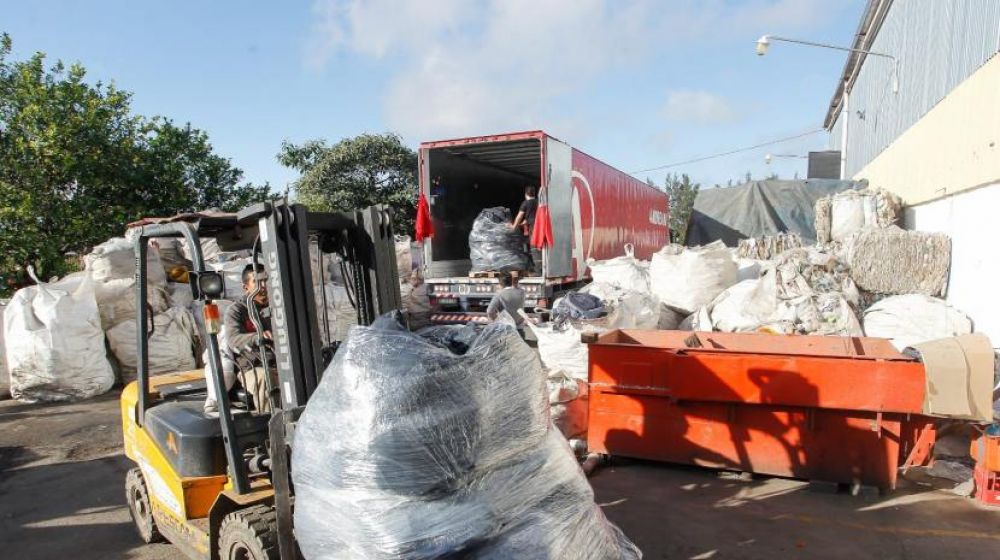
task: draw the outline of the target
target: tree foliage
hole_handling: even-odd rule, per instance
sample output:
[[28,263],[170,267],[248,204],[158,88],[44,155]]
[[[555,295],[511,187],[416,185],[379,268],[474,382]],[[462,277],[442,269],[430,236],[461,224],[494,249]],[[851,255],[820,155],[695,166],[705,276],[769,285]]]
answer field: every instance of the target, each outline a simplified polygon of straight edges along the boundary
[[694,202],[700,188],[700,183],[693,183],[688,175],[668,174],[665,180],[665,189],[669,196],[669,222],[672,242],[683,244],[686,236],[688,225],[693,208]]
[[413,230],[417,192],[417,154],[405,145],[397,134],[385,133],[381,134],[364,134],[342,140],[330,147],[322,140],[313,140],[300,145],[284,143],[278,158],[283,165],[297,170],[303,174],[295,184],[297,200],[315,210],[324,211],[348,211],[376,204],[386,204],[394,211],[394,231],[405,233]]
[[87,84],[85,68],[78,64],[67,66],[60,61],[47,68],[43,52],[22,61],[11,61],[11,39],[0,33],[0,278],[6,281],[0,287],[24,280],[24,267],[32,264],[42,277],[64,274],[70,267],[65,257],[68,252],[82,252],[114,235],[121,235],[127,223],[148,215],[166,215],[215,207],[232,210],[247,203],[267,198],[270,187],[242,183],[242,171],[232,166],[229,160],[215,154],[206,134],[190,125],[179,126],[161,117],[148,118],[131,113],[131,93],[101,82]]

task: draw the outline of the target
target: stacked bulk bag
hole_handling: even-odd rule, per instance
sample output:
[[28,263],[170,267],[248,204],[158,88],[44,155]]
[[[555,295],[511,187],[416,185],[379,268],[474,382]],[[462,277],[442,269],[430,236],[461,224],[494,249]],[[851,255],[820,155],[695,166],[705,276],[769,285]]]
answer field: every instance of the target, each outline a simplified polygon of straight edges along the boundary
[[724,290],[737,282],[738,276],[738,268],[731,251],[719,240],[708,245],[691,248],[675,245],[666,246],[652,256],[649,267],[651,291],[661,303],[680,312],[689,314],[710,303]]
[[85,274],[77,274],[53,283],[40,283],[17,291],[4,311],[5,350],[11,385],[10,390],[13,397],[26,402],[61,401],[84,399],[107,392],[114,384],[114,374],[105,354],[104,338],[93,283]]
[[627,290],[646,292],[650,292],[649,263],[638,259],[634,257],[634,246],[627,243],[624,247],[624,255],[603,261],[588,260],[589,271],[595,283],[601,283]]
[[[100,313],[102,326],[106,331],[123,322],[134,321],[136,316],[135,267],[136,262],[133,242],[125,238],[113,238],[94,248],[92,252],[84,257],[85,267],[93,282],[95,296]],[[147,250],[147,301],[154,313],[164,312],[168,308],[167,277],[157,248],[154,244],[150,244]]]
[[[154,315],[152,319],[152,333],[148,341],[148,362],[150,374],[156,374],[189,371],[197,368],[195,357],[195,347],[198,330],[194,317],[188,308],[172,307],[161,313]],[[127,383],[135,379],[138,365],[136,321],[126,321],[115,326],[106,333],[109,344],[121,367],[122,381]]]
[[867,188],[859,190],[848,190],[821,198],[815,203],[815,225],[818,243],[824,244],[833,241],[843,241],[853,234],[864,229],[875,228],[884,228],[897,223],[901,216],[901,200],[894,194],[881,188]]

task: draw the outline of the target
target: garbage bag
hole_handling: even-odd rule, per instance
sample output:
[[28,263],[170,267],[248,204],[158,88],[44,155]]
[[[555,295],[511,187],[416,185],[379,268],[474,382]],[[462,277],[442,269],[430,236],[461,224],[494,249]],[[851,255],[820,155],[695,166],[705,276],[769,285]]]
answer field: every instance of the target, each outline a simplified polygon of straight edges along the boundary
[[595,283],[605,284],[624,289],[642,292],[650,292],[649,262],[634,258],[634,248],[632,244],[624,244],[624,255],[603,261],[587,261],[590,273]]
[[559,324],[571,319],[597,319],[607,315],[607,310],[600,297],[583,292],[571,291],[557,301],[552,310],[552,317],[555,323]]
[[470,256],[473,272],[488,271],[507,272],[512,271],[529,270],[529,256],[526,250],[526,239],[520,230],[511,227],[511,213],[507,207],[494,207],[482,210],[473,223],[469,238]]
[[[197,366],[194,351],[197,328],[193,315],[188,308],[171,307],[164,312],[153,316],[154,330],[148,341],[148,361],[150,374],[170,373],[194,370]],[[111,349],[121,366],[122,381],[126,383],[135,379],[138,361],[137,348],[136,321],[126,321],[107,331],[107,338]]]
[[649,266],[651,291],[662,303],[683,313],[693,313],[703,306],[707,305],[724,290],[738,281],[738,268],[731,251],[720,241],[702,247],[688,248],[677,245],[668,245],[653,255]]
[[463,354],[451,351],[452,341],[472,332],[461,327],[431,331],[443,336],[428,337],[406,331],[397,320],[382,318],[370,327],[353,327],[299,420],[292,456],[293,479],[297,492],[295,515],[297,539],[305,558],[414,559],[449,558],[640,558],[640,552],[606,519],[593,501],[593,494],[565,439],[550,425],[545,382],[538,359],[509,324],[492,324],[480,329]]
[[109,390],[114,382],[114,374],[105,354],[104,338],[92,282],[86,273],[68,277],[54,283],[41,283],[17,291],[4,311],[5,351],[13,398],[28,402],[77,400],[93,397]]

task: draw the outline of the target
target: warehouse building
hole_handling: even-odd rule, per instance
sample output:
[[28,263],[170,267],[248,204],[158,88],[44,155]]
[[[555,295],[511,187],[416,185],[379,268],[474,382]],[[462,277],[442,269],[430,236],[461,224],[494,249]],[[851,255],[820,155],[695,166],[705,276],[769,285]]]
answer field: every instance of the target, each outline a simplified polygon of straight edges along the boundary
[[1000,272],[1000,235],[995,224],[1000,220],[1000,49],[1000,0],[869,0],[855,37],[852,48],[888,56],[852,52],[848,59],[825,119],[832,149],[841,151],[841,178],[866,179],[873,185],[898,193],[906,206],[904,228],[947,233],[953,240],[952,266],[947,300],[973,317],[977,329],[989,335],[995,346],[1000,345],[1000,297],[996,288]]

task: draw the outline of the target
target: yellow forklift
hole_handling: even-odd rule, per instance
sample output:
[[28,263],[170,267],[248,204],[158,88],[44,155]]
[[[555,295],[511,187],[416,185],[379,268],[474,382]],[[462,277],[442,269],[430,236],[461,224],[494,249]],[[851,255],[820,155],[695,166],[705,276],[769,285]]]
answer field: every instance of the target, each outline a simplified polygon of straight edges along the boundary
[[[161,219],[147,219],[135,224],[138,378],[123,390],[121,401],[125,454],[137,465],[126,474],[125,487],[128,505],[140,537],[147,543],[169,540],[191,558],[238,560],[295,559],[300,557],[293,531],[294,491],[288,469],[296,422],[339,344],[322,335],[319,326],[323,313],[317,305],[310,245],[316,247],[321,278],[325,275],[324,255],[338,255],[343,279],[360,324],[369,324],[378,316],[401,306],[390,212],[379,206],[348,213],[314,213],[297,204],[274,202],[254,205],[234,214],[196,213]],[[146,256],[149,239],[180,238],[189,247],[193,265],[188,277],[194,299],[203,304],[207,339],[206,370],[150,376],[148,365],[148,339],[153,329],[147,299]],[[220,317],[216,300],[223,297],[225,282],[220,273],[205,268],[201,239],[214,238],[223,251],[251,250],[252,262],[262,265],[268,292],[271,340],[266,341],[259,327],[256,362],[263,368],[269,406],[258,406],[237,386],[228,391],[223,375],[219,341]],[[217,402],[218,416],[204,412],[208,383],[212,383]],[[252,322],[261,326],[261,311],[249,304]]]

